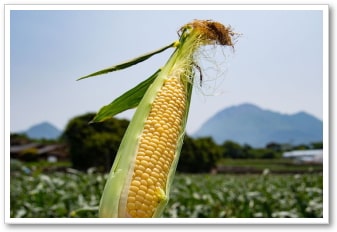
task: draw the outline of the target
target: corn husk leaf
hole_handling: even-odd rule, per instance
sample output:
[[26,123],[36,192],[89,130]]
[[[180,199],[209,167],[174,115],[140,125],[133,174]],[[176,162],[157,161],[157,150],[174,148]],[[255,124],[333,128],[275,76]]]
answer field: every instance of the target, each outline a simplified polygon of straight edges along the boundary
[[125,62],[106,68],[101,70],[82,77],[76,80],[80,80],[95,76],[96,76],[109,73],[110,72],[121,70],[137,64],[144,61],[148,59],[154,55],[162,52],[171,47],[174,47],[176,43],[177,42],[174,42],[164,47],[137,57]]
[[132,109],[138,106],[139,103],[142,99],[145,93],[149,87],[151,85],[158,75],[160,71],[160,69],[147,79],[128,91],[123,94],[107,105],[102,107],[98,112],[94,118],[90,123],[101,122],[111,118],[117,114],[122,112],[126,110]]

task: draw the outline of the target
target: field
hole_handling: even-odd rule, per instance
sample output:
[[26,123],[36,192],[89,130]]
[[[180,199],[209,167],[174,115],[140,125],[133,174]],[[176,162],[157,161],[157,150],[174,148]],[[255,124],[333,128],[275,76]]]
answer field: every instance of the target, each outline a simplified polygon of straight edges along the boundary
[[178,175],[175,180],[175,184],[171,193],[171,200],[165,214],[166,217],[195,217],[202,218],[209,217],[213,218],[226,217],[232,218],[279,217],[322,217],[323,210],[322,201],[322,175],[311,174],[307,175],[271,175],[265,173],[261,175]]
[[271,173],[275,174],[304,173],[322,172],[323,168],[322,164],[316,163],[308,163],[304,164],[299,162],[297,163],[290,159],[278,158],[280,159],[223,159],[218,162],[219,171],[226,173],[261,173],[265,170],[268,169]]
[[[266,170],[259,174],[241,175],[219,174],[215,175],[205,174],[192,175],[188,174],[177,174],[171,190],[170,201],[164,213],[163,217],[177,217],[192,218],[203,217],[214,218],[227,217],[231,218],[280,217],[315,218],[323,217],[323,175],[318,172],[304,174],[278,175],[271,174]],[[97,217],[97,208],[107,175],[95,173],[93,169],[85,173],[68,168],[62,172],[44,172],[30,173],[24,169],[17,167],[11,169],[10,200],[10,209],[11,217],[39,218],[84,217]]]

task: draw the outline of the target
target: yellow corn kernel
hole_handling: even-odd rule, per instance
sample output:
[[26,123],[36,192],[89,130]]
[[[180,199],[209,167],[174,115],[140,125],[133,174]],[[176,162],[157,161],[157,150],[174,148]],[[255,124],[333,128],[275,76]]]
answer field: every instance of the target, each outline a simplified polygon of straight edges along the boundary
[[[132,217],[152,217],[157,205],[165,195],[164,191],[166,183],[167,173],[175,155],[177,143],[181,132],[182,114],[185,110],[185,99],[186,101],[185,87],[179,77],[173,76],[166,80],[163,86],[152,103],[152,108],[146,121],[144,128],[146,128],[140,138],[139,149],[136,158],[136,164],[133,173],[126,204],[128,215]],[[136,203],[141,204],[141,208],[135,207]],[[140,177],[140,182],[136,179]],[[153,183],[156,187],[154,189]],[[135,195],[139,197],[134,198]]]

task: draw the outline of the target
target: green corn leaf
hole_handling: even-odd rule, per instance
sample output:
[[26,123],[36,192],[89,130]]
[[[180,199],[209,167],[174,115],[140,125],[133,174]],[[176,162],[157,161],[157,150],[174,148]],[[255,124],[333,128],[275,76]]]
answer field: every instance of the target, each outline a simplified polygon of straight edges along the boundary
[[80,80],[91,77],[104,74],[115,71],[121,70],[137,64],[144,61],[148,59],[154,55],[160,53],[169,48],[172,47],[176,46],[177,42],[174,42],[164,47],[159,49],[145,54],[141,56],[137,57],[125,62],[107,68],[90,74],[82,77],[76,80]]
[[160,68],[158,71],[157,71],[151,76],[150,77],[133,88],[129,90],[117,98],[109,104],[101,108],[94,118],[90,123],[99,122],[109,119],[115,115],[129,109],[136,108],[143,97],[148,88],[153,82],[156,78],[161,70]]

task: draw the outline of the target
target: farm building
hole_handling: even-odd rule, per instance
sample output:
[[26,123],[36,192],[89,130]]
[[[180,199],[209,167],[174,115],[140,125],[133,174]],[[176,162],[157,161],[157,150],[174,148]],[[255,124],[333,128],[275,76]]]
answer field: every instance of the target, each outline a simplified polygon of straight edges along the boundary
[[283,157],[285,158],[289,158],[293,159],[297,162],[302,162],[319,163],[323,163],[323,151],[322,149],[318,149],[316,150],[295,150],[283,153]]
[[30,161],[37,160],[46,160],[50,162],[55,162],[61,160],[66,160],[68,157],[65,146],[64,145],[56,144],[46,145],[35,143],[28,143],[30,144],[18,145],[11,145],[10,152],[11,158]]

